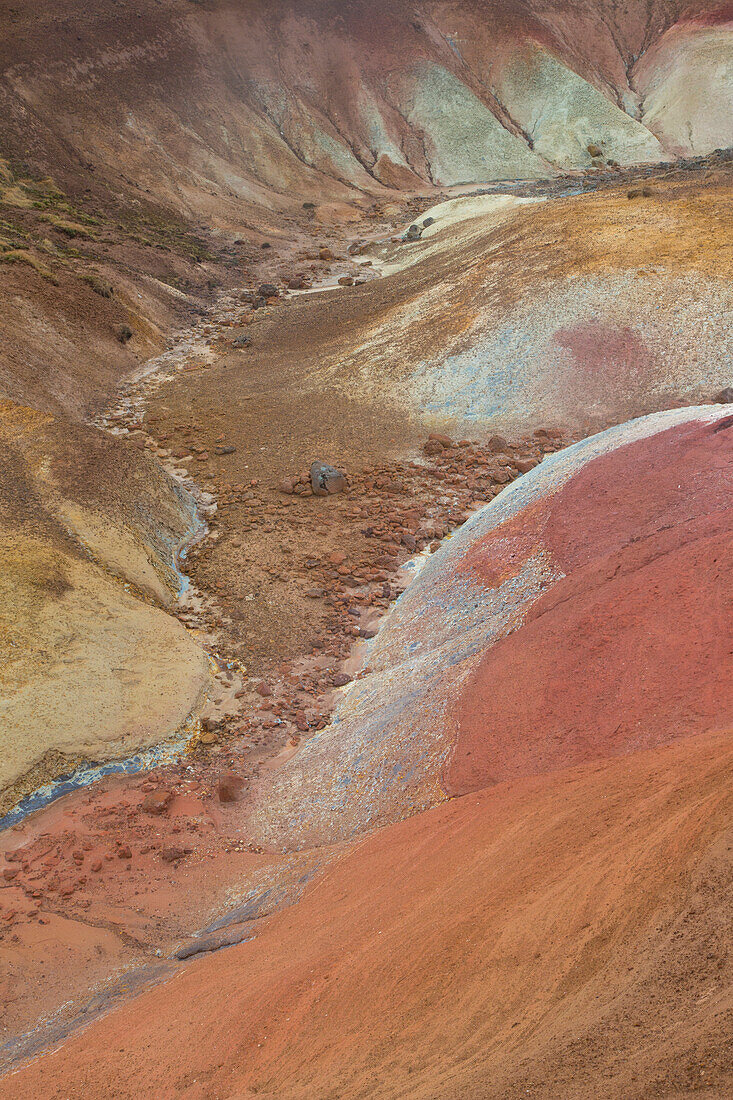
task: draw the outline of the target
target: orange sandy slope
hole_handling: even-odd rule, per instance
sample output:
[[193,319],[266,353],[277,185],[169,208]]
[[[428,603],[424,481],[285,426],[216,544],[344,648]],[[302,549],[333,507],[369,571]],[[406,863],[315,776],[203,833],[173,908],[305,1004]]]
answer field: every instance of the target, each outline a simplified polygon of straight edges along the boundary
[[0,1097],[171,1098],[502,1097],[666,1097],[730,1095],[733,1077],[724,1035],[732,1001],[723,951],[731,911],[724,898],[728,887],[732,744],[728,734],[714,732],[619,759],[511,782],[458,799],[371,836],[335,865],[300,904],[271,918],[253,941],[192,963],[183,973],[73,1037],[63,1048],[4,1080]]

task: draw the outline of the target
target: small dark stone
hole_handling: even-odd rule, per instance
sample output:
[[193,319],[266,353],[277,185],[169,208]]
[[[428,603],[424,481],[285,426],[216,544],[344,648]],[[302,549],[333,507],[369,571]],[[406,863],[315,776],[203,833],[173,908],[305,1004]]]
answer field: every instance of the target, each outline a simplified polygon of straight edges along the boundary
[[404,238],[407,241],[414,241],[419,240],[422,234],[422,228],[416,224],[412,224],[405,233]]
[[725,404],[729,404],[733,403],[733,387],[725,387],[714,399],[714,403]]
[[231,445],[230,445],[216,447],[214,450],[215,455],[219,456],[223,456],[233,454],[236,450],[236,446]]
[[250,336],[244,333],[237,336],[232,342],[232,346],[236,348],[243,348],[251,345],[252,341]]
[[130,327],[125,324],[121,324],[115,327],[115,336],[120,343],[125,344],[132,338],[133,333]]
[[331,495],[343,492],[347,485],[345,474],[340,470],[316,460],[312,465],[310,473],[311,485],[313,493],[320,496]]
[[171,847],[166,847],[161,850],[161,857],[164,862],[173,863],[180,861],[193,850],[189,847],[185,848],[176,846],[169,846]]
[[433,217],[428,217],[423,220],[422,224],[423,228],[427,228],[436,222]]
[[340,687],[344,686],[352,681],[352,677],[345,673],[341,672],[334,675],[333,679],[333,683],[334,687]]
[[265,299],[279,296],[279,290],[273,283],[264,283],[258,287],[258,295]]

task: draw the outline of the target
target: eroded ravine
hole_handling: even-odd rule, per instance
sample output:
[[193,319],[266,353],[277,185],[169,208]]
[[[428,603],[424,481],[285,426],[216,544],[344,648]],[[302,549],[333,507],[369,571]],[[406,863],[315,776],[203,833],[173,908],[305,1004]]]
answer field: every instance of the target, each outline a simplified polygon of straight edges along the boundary
[[[56,924],[56,933],[67,939],[73,928],[106,927],[122,944],[114,967],[145,975],[151,955],[182,952],[187,933],[212,926],[211,918],[224,904],[221,889],[248,876],[224,862],[233,842],[225,836],[215,859],[222,861],[210,896],[203,892],[194,911],[170,929],[174,940],[165,942],[154,928],[129,938],[129,917],[103,918],[105,891],[94,900],[95,865],[109,853],[107,837],[113,829],[115,853],[124,852],[128,836],[136,863],[132,879],[152,879],[151,901],[160,887],[169,893],[169,866],[159,854],[172,852],[172,866],[206,858],[199,841],[172,810],[189,796],[185,816],[220,822],[222,802],[216,784],[234,772],[235,784],[291,758],[302,737],[325,725],[339,697],[338,683],[350,680],[365,663],[364,649],[383,615],[408,580],[403,566],[421,545],[436,547],[444,536],[501,484],[488,477],[480,487],[468,488],[463,472],[479,457],[497,471],[491,451],[475,445],[452,448],[433,443],[431,456],[350,473],[350,499],[372,497],[363,516],[344,517],[348,496],[326,525],[341,546],[350,522],[360,528],[373,514],[382,533],[359,541],[375,550],[361,566],[334,549],[326,566],[331,578],[306,572],[325,586],[308,601],[323,603],[335,584],[338,613],[328,634],[330,655],[317,647],[298,652],[270,683],[261,676],[249,679],[250,695],[242,693],[247,673],[238,658],[228,659],[217,646],[216,623],[221,614],[217,593],[212,600],[187,580],[176,612],[199,644],[207,646],[216,677],[206,706],[181,739],[123,761],[87,767],[37,793],[9,819],[4,848],[11,857],[23,851],[21,874],[13,883],[22,889],[21,906],[44,894],[39,920]],[[190,545],[206,550],[206,538],[222,528],[215,494],[199,490],[184,463],[172,459],[170,447],[141,430],[145,398],[174,375],[185,374],[191,362],[211,361],[210,345],[187,336],[157,364],[145,366],[140,383],[124,386],[121,401],[100,422],[116,436],[132,438],[151,450],[197,503],[201,524]],[[83,851],[82,879],[59,883],[58,903],[51,901],[59,854]],[[305,677],[314,677],[313,718],[298,699],[281,718],[282,696],[292,691],[288,679],[302,685]],[[5,1051],[13,1061],[44,1041],[45,1029],[33,1031],[20,1047],[15,1039]],[[150,823],[139,831],[140,807],[154,802],[161,791],[162,816],[142,815]],[[318,501],[307,497],[298,505],[298,528]],[[132,882],[114,887],[116,907],[133,888]],[[96,995],[97,1012],[107,1003],[104,980]],[[267,491],[289,505],[292,499],[276,485]],[[436,506],[434,486],[450,485]],[[524,452],[540,457],[536,443],[528,443]],[[222,318],[226,332],[233,317],[228,309]],[[241,736],[250,722],[259,733]],[[153,772],[149,778],[134,776],[141,771]]]
[[[80,851],[84,868],[106,860],[120,870],[99,890],[92,870],[83,883],[61,881],[59,903],[45,909],[60,935],[63,921],[104,929],[123,940],[124,952],[112,947],[95,979],[101,988],[111,965],[136,973],[154,954],[185,954],[191,932],[202,929],[214,949],[230,934],[215,926],[223,910],[240,915],[232,936],[249,937],[252,921],[299,895],[300,884],[339,853],[291,857],[276,861],[247,842],[242,826],[247,786],[268,768],[270,760],[290,760],[300,739],[327,725],[339,670],[358,634],[369,634],[395,595],[394,569],[420,546],[433,544],[521,472],[513,458],[528,467],[561,444],[543,428],[521,440],[454,444],[434,439],[426,457],[404,459],[406,438],[418,454],[427,433],[424,425],[365,402],[377,425],[348,441],[343,454],[322,451],[333,444],[331,416],[320,439],[307,431],[301,451],[343,463],[351,479],[348,495],[323,502],[281,488],[283,479],[298,479],[307,463],[279,440],[257,458],[262,436],[242,455],[249,423],[239,430],[233,454],[222,454],[220,464],[242,462],[234,475],[218,472],[211,458],[219,439],[226,450],[229,438],[215,412],[230,370],[244,371],[249,350],[233,351],[227,346],[221,361],[180,371],[152,394],[139,439],[167,463],[175,458],[180,476],[204,455],[193,482],[201,484],[213,539],[199,543],[188,565],[196,590],[213,594],[188,617],[191,629],[204,631],[239,671],[249,649],[255,658],[250,694],[243,695],[232,714],[213,711],[213,738],[184,761],[132,782],[114,781],[105,789],[79,792],[64,801],[46,836],[12,835],[12,847],[23,851],[19,878],[28,894],[46,892],[56,867]],[[291,653],[272,629],[280,605],[265,601],[262,621],[271,633],[260,637],[257,616],[247,617],[244,638],[230,612],[232,594],[257,597],[257,584],[279,592],[286,569],[304,607],[286,626],[305,622],[311,647]],[[254,351],[280,327],[287,328],[285,301],[246,328],[254,334]],[[210,425],[198,426],[186,409],[190,379],[212,379],[199,391]],[[295,377],[278,361],[263,412],[273,420],[269,396]],[[110,423],[135,429],[141,421],[127,406]],[[289,424],[301,394],[274,409]],[[263,655],[272,641],[281,663],[268,665]],[[250,539],[260,560],[242,560]],[[313,417],[321,418],[333,396],[328,392]],[[59,838],[59,851],[48,860],[49,838]],[[170,917],[185,895],[188,909]],[[269,554],[273,576],[259,564]],[[171,881],[171,867],[182,877],[181,887]],[[62,973],[59,987],[69,990],[68,975]]]

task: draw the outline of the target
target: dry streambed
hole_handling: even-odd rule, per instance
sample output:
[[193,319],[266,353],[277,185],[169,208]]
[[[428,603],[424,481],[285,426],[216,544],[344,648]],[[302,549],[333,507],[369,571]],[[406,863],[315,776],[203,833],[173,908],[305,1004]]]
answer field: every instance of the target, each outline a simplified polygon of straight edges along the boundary
[[[368,675],[368,648],[382,617],[411,575],[404,564],[432,548],[513,479],[560,445],[558,434],[541,431],[523,440],[456,441],[437,434],[406,458],[371,447],[360,462],[346,461],[347,491],[331,498],[313,497],[306,469],[290,462],[285,477],[244,477],[225,473],[239,453],[218,426],[175,411],[174,429],[160,420],[160,404],[169,399],[168,383],[214,369],[225,356],[249,354],[246,347],[232,351],[232,331],[258,324],[247,301],[229,300],[195,336],[188,337],[124,388],[119,404],[103,419],[105,429],[155,456],[196,501],[201,525],[182,556],[177,616],[210,658],[212,681],[205,706],[179,739],[156,750],[98,768],[84,767],[69,779],[38,792],[2,836],[4,890],[0,896],[0,934],[9,947],[0,978],[8,987],[23,978],[6,1011],[6,1040],[31,1030],[30,1049],[46,1032],[33,1030],[39,1014],[60,1011],[55,1023],[63,1028],[94,988],[103,1004],[111,971],[142,972],[156,956],[186,955],[192,934],[242,902],[242,883],[289,880],[292,871],[250,846],[238,826],[250,782],[265,769],[278,768],[297,751],[298,744],[328,723],[341,691],[355,677]],[[56,944],[51,973],[38,954],[38,943],[51,937]],[[213,947],[241,934],[213,929]],[[5,1053],[12,1061],[22,1053],[12,1040]],[[42,813],[22,816],[66,794]],[[324,444],[311,457],[331,457]],[[284,619],[287,646],[278,634]]]

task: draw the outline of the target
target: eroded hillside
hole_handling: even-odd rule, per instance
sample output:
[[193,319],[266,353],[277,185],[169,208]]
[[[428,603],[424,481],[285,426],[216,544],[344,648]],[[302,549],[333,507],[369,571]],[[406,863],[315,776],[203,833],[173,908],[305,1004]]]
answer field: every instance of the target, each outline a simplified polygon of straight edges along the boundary
[[731,422],[733,15],[702,0],[452,0],[397,2],[194,0],[0,0],[0,514],[0,857],[0,1095],[11,1097],[544,1097],[722,1097],[733,1085],[727,1050],[730,738],[728,571]]

